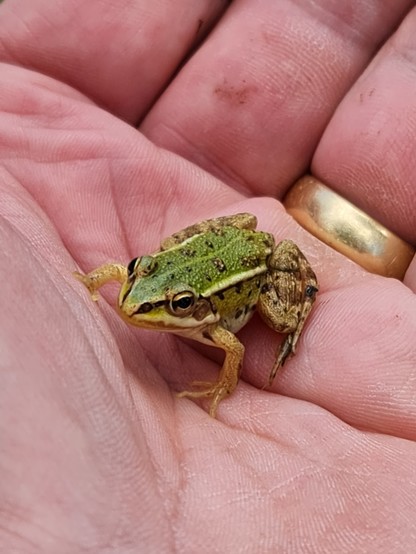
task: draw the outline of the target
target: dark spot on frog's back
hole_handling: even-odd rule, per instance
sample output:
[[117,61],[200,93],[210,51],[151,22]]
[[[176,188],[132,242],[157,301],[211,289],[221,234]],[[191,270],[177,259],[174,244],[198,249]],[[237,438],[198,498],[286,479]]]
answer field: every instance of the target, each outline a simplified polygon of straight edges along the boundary
[[217,236],[223,236],[224,234],[224,228],[212,227],[214,228],[211,228],[212,233],[216,235]]
[[254,311],[256,308],[256,304],[252,304],[250,305],[246,305],[244,309],[244,314],[246,315],[249,313],[247,312]]
[[241,263],[243,267],[248,268],[257,268],[260,263],[260,262],[259,258],[255,255],[248,255],[250,256],[245,256],[241,259]]
[[191,258],[195,257],[196,253],[196,252],[194,249],[190,248],[182,248],[180,251],[181,254],[186,257]]
[[235,313],[235,319],[240,319],[243,313],[243,310],[242,309],[238,309]]
[[223,272],[226,271],[226,266],[224,262],[221,258],[216,257],[211,260],[214,266],[219,272]]
[[270,284],[269,283],[265,283],[261,288],[261,294],[265,294],[269,292],[271,289],[272,288]]

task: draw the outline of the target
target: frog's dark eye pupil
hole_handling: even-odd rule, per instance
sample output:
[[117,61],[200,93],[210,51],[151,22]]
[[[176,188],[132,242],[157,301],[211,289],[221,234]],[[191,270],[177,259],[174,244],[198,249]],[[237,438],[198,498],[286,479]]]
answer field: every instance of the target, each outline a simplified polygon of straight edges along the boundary
[[138,259],[137,257],[133,259],[132,259],[128,265],[127,267],[128,275],[131,276],[134,272],[134,270]]
[[180,299],[173,302],[173,304],[174,308],[185,309],[189,308],[191,306],[192,302],[192,298],[188,297],[184,297]]
[[191,308],[193,308],[195,301],[195,295],[190,291],[186,291],[176,295],[171,302],[171,309],[174,314],[183,316],[189,314]]

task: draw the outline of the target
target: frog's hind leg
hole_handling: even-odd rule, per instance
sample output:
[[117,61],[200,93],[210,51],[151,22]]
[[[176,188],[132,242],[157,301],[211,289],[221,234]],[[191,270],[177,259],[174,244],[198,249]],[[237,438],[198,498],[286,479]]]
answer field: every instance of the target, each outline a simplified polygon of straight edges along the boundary
[[[244,356],[244,347],[232,332],[218,326],[209,331],[209,337],[212,341],[211,345],[221,348],[225,350],[225,359],[217,382],[196,382],[192,383],[201,390],[189,391],[185,391],[178,393],[178,397],[202,398],[207,397],[212,398],[209,413],[211,417],[215,417],[218,406],[222,399],[231,394],[237,386]],[[208,334],[205,338],[208,339]]]
[[284,240],[276,246],[268,262],[268,272],[261,290],[257,307],[260,314],[266,323],[277,332],[288,334],[286,338],[281,345],[269,377],[269,385],[271,385],[278,370],[284,363],[288,356],[295,353],[296,346],[308,316],[312,308],[318,290],[317,279],[307,260],[299,249],[292,241]]
[[240,213],[233,215],[229,216],[225,216],[210,220],[209,220],[215,227],[232,226],[238,228],[238,229],[255,230],[257,226],[257,219],[255,215],[245,212],[247,213]]

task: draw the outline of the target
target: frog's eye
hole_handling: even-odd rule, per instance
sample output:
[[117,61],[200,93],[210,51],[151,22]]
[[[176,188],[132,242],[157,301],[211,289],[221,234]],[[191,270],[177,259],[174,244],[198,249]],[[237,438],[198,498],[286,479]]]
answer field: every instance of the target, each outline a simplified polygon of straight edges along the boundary
[[128,277],[131,277],[134,273],[135,268],[138,260],[137,256],[136,258],[132,259],[128,265],[127,267]]
[[175,295],[172,299],[170,303],[170,308],[171,312],[175,315],[181,316],[185,316],[189,314],[192,310],[195,304],[196,299],[194,293],[190,291],[185,291]]

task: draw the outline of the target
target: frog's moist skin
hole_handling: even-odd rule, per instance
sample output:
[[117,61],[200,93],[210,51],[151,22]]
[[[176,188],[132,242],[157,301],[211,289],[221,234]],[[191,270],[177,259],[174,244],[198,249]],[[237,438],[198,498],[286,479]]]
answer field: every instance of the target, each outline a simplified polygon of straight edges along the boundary
[[119,313],[128,323],[145,328],[174,333],[223,349],[225,353],[224,363],[217,382],[197,383],[197,390],[179,392],[180,397],[211,397],[210,415],[215,417],[219,401],[233,392],[238,382],[244,355],[244,347],[234,335],[249,321],[256,308],[267,325],[276,331],[287,335],[279,349],[269,379],[270,385],[278,370],[295,348],[318,291],[316,276],[301,251],[292,241],[284,240],[276,246],[272,234],[255,230],[257,221],[253,214],[244,213],[205,221],[189,227],[162,241],[159,251],[132,260],[127,267],[120,264],[107,264],[85,275],[75,273],[76,277],[85,284],[95,300],[98,288],[110,281],[117,280],[122,284],[118,302]]

